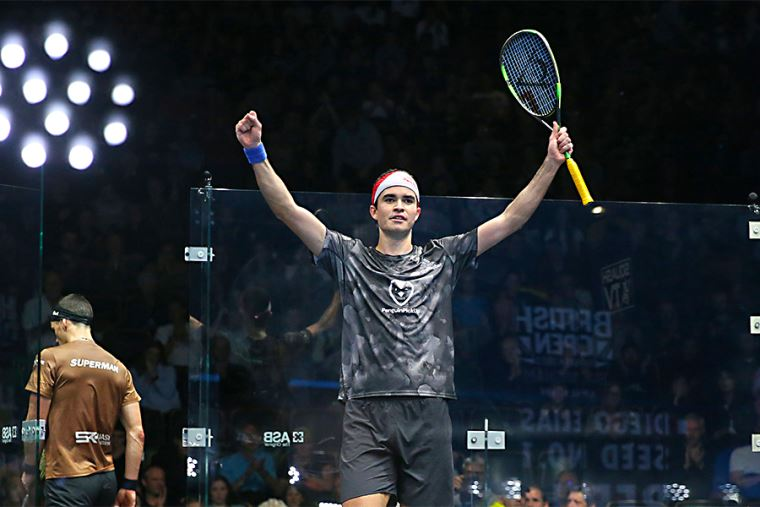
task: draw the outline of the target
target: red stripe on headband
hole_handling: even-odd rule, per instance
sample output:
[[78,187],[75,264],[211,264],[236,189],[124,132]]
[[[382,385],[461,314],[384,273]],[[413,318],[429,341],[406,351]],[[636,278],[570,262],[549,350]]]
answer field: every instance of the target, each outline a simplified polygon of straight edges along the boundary
[[374,205],[377,198],[376,194],[377,190],[382,183],[389,177],[393,174],[397,172],[398,172],[398,170],[394,170],[389,172],[377,180],[372,189],[372,200],[371,204],[373,204]]

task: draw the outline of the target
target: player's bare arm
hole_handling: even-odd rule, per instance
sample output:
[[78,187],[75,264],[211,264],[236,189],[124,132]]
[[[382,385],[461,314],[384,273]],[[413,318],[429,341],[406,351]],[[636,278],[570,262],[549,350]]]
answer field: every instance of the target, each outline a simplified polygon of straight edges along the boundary
[[[122,424],[125,429],[127,437],[126,445],[124,478],[134,483],[138,480],[140,466],[143,454],[145,436],[142,424],[140,408],[139,403],[133,403],[122,407],[120,418]],[[122,488],[118,492],[115,505],[119,507],[133,507],[136,503],[136,495],[134,490]]]
[[535,211],[545,195],[559,168],[565,161],[564,153],[572,153],[573,145],[570,137],[565,127],[559,128],[555,121],[549,139],[546,157],[530,182],[505,209],[501,214],[486,222],[478,227],[478,251],[476,255],[480,255],[523,227]]
[[[253,164],[257,184],[265,200],[276,217],[287,225],[289,229],[295,233],[312,253],[317,255],[321,252],[326,234],[326,227],[310,212],[296,203],[283,181],[275,172],[267,158]],[[261,144],[262,134],[262,125],[255,112],[250,110],[237,124],[235,130],[238,141],[245,148],[255,148]]]

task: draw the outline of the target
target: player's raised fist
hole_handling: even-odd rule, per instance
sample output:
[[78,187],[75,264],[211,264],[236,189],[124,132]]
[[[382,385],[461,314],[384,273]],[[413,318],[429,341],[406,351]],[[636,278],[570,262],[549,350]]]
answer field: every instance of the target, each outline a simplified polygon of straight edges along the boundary
[[236,136],[241,145],[245,148],[255,147],[261,142],[262,136],[262,125],[259,120],[255,111],[250,111],[237,123],[235,128]]

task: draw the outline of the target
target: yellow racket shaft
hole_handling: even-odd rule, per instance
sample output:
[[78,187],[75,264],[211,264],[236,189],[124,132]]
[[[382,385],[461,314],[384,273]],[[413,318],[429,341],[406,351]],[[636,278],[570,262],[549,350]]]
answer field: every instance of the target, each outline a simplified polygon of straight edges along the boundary
[[576,162],[570,157],[569,153],[565,153],[566,160],[566,164],[576,188],[584,206],[594,201],[589,191],[578,166]]

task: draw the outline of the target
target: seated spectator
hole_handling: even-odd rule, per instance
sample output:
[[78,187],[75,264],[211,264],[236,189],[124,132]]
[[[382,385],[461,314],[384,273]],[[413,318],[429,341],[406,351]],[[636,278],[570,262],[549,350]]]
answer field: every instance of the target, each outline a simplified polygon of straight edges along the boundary
[[689,382],[687,377],[683,375],[678,375],[672,381],[668,399],[662,408],[673,416],[675,424],[680,424],[684,417],[697,409],[697,403],[694,396],[693,387]]
[[454,476],[454,488],[455,500],[462,505],[474,505],[473,502],[479,502],[482,497],[473,498],[472,492],[472,488],[476,483],[481,486],[479,491],[483,491],[486,478],[485,461],[483,456],[479,454],[475,454],[465,459],[462,465],[462,473]]
[[619,357],[614,366],[610,371],[609,380],[621,385],[625,395],[626,399],[641,400],[647,392],[650,376],[640,349],[636,344],[630,342],[623,345],[620,351]]
[[587,430],[593,434],[604,434],[610,436],[617,436],[623,434],[626,430],[626,413],[622,407],[621,399],[622,397],[622,391],[620,385],[616,383],[612,383],[608,385],[603,393],[601,402],[599,407],[592,412],[588,419]]
[[317,461],[312,465],[313,469],[311,473],[308,474],[303,482],[303,493],[306,500],[309,504],[317,504],[323,502],[333,503],[339,501],[338,486],[338,476],[339,474],[335,463],[337,459],[329,454],[322,459]]
[[288,507],[302,507],[304,504],[304,496],[300,489],[295,485],[289,485],[286,491],[285,496],[285,500]]
[[730,457],[730,482],[739,486],[741,494],[744,500],[760,500],[760,459],[753,453],[750,445],[735,448]]
[[[167,503],[168,492],[165,480],[165,474],[163,468],[157,465],[151,465],[144,470],[141,477],[141,504],[145,506],[154,507],[165,507],[169,505],[177,505],[175,502]],[[184,497],[184,490],[180,495]]]
[[170,302],[168,309],[168,321],[156,329],[155,340],[159,342],[164,346],[167,364],[174,366],[177,374],[177,384],[182,406],[186,406],[185,400],[187,392],[187,380],[190,352],[190,333],[191,328],[185,303],[178,298]]
[[232,410],[247,402],[249,393],[251,389],[249,374],[245,367],[231,362],[231,347],[229,339],[223,334],[219,333],[212,338],[211,355],[211,370],[219,375],[218,390],[218,403],[223,412]]
[[710,481],[712,474],[712,467],[714,460],[714,454],[708,444],[706,435],[704,418],[698,414],[690,413],[685,418],[684,440],[680,448],[675,452],[672,466],[679,483],[687,484],[691,491],[691,496],[697,498],[706,498],[711,494]]
[[281,500],[274,498],[270,498],[260,503],[259,503],[257,507],[287,507],[285,503]]
[[223,477],[219,476],[212,480],[209,489],[209,499],[211,507],[237,507],[241,504],[234,504],[230,501],[231,489],[229,482]]
[[563,499],[567,500],[571,492],[577,490],[581,482],[575,472],[571,470],[564,470],[559,472],[554,483],[554,497],[561,502]]
[[147,445],[155,450],[167,437],[166,430],[170,414],[180,408],[180,399],[176,383],[176,373],[174,368],[164,363],[164,349],[160,342],[152,342],[144,351],[132,372],[135,388],[142,398],[141,405],[142,418],[148,440]]
[[525,507],[549,507],[547,499],[545,498],[543,490],[537,485],[533,484],[523,491],[522,504]]
[[167,437],[156,453],[151,457],[146,457],[146,463],[150,463],[157,466],[163,470],[165,474],[165,482],[170,493],[170,497],[176,496],[179,498],[184,497],[188,487],[187,480],[187,448],[182,445],[182,428],[185,424],[176,420],[171,422],[167,433]]
[[737,427],[746,417],[747,411],[746,402],[737,391],[735,377],[731,371],[724,369],[719,372],[716,383],[717,393],[710,404],[707,422],[709,431],[713,439],[720,445],[730,444],[737,439]]
[[237,434],[238,451],[221,459],[219,472],[230,484],[234,493],[240,498],[254,504],[262,501],[273,495],[278,495],[284,490],[283,485],[276,477],[274,458],[268,451],[260,447],[261,441],[261,435],[254,423],[244,423]]
[[584,483],[579,486],[573,487],[566,497],[566,507],[595,507],[596,503],[593,499],[587,484]]

